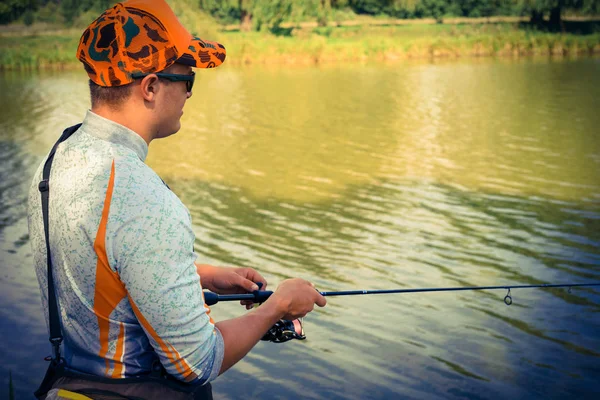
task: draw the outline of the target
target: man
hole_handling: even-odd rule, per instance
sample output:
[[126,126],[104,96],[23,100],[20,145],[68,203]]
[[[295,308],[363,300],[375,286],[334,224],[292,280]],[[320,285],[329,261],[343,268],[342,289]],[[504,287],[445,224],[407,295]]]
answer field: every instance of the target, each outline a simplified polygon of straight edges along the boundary
[[[189,387],[204,386],[242,358],[278,320],[299,318],[326,302],[310,283],[301,279],[285,280],[262,306],[238,318],[214,323],[203,300],[202,287],[221,294],[250,292],[268,284],[259,273],[249,268],[227,268],[196,264],[193,246],[195,239],[188,210],[153,171],[143,163],[152,140],[170,136],[178,131],[185,101],[191,97],[194,78],[193,68],[218,67],[225,59],[225,48],[219,44],[191,37],[163,0],[134,0],[120,3],[106,11],[85,30],[76,53],[89,75],[92,106],[80,127],[56,148],[46,188],[39,184],[43,179],[44,162],[35,175],[29,197],[29,229],[46,318],[52,331],[52,316],[48,317],[49,303],[49,286],[46,244],[48,239],[61,334],[64,338],[59,358],[74,375],[52,380],[48,387],[78,388],[91,386],[85,377],[97,377],[101,389],[113,391],[112,383],[123,378],[147,376],[159,366],[170,381],[184,382]],[[48,232],[45,236],[41,195],[49,192]],[[147,388],[126,392],[131,397],[152,397]]]

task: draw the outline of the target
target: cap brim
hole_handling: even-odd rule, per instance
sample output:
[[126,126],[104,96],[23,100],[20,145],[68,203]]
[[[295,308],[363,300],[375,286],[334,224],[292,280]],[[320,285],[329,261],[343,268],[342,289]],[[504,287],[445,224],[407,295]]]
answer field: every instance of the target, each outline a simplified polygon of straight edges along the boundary
[[226,57],[226,50],[224,46],[216,42],[206,41],[196,37],[194,37],[191,42],[187,51],[175,62],[182,64],[191,66],[197,68],[214,68],[220,66],[224,61]]

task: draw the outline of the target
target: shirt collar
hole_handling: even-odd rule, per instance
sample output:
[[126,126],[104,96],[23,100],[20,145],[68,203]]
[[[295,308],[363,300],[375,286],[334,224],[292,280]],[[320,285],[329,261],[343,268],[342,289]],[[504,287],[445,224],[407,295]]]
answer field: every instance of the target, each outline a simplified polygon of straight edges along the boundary
[[86,133],[101,139],[124,146],[135,152],[142,161],[145,161],[148,151],[148,146],[144,139],[135,132],[124,126],[113,121],[100,116],[88,110],[81,127]]

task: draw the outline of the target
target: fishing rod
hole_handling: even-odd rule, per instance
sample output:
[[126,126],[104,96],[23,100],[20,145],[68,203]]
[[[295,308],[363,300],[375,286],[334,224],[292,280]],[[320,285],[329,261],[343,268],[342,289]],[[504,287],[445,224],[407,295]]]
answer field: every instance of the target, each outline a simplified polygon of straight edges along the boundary
[[[593,283],[565,284],[510,285],[490,286],[454,287],[430,288],[398,289],[370,290],[328,291],[318,292],[323,296],[344,296],[378,294],[392,294],[434,292],[467,291],[486,290],[508,290],[504,298],[504,303],[508,306],[513,303],[510,289],[550,288],[560,288],[567,287],[570,294],[572,287],[600,286],[600,282],[594,282]],[[303,340],[306,339],[302,324],[302,319],[297,319],[292,321],[286,320],[280,320],[263,336],[261,340],[277,343],[283,343],[293,339]],[[234,301],[249,300],[255,303],[264,303],[273,293],[273,291],[262,291],[258,290],[251,293],[243,294],[221,295],[208,291],[204,291],[204,301],[208,306],[216,304],[222,301]],[[260,289],[262,284],[258,283]]]
[[[475,291],[478,290],[509,290],[503,300],[507,306],[512,304],[511,289],[548,288],[558,288],[565,287],[569,288],[569,292],[574,287],[600,286],[600,282],[594,282],[592,283],[566,284],[548,284],[526,285],[511,285],[489,286],[453,287],[431,288],[395,289],[373,290],[330,291],[318,292],[323,296],[343,296],[358,295],[381,294],[393,294],[425,292]],[[251,293],[244,294],[222,295],[207,291],[204,292],[205,303],[210,306],[223,301],[234,301],[249,300],[255,303],[261,303],[266,301],[273,293],[272,291],[262,291],[258,290]]]

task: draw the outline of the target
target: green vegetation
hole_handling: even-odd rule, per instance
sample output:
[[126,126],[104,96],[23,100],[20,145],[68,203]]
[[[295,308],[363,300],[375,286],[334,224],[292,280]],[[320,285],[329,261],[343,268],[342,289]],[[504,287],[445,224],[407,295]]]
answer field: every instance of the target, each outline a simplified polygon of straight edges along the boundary
[[[553,32],[550,20],[556,7],[584,15],[597,11],[599,0],[287,0],[173,0],[168,1],[185,26],[194,34],[222,42],[228,50],[227,64],[267,63],[301,63],[343,62],[413,58],[479,56],[562,55],[600,53],[600,21],[559,21],[560,32]],[[0,5],[0,21],[14,21],[0,27],[0,69],[64,68],[80,65],[74,55],[80,35],[86,25],[114,0],[27,0],[10,0]],[[505,17],[493,17],[499,13]]]
[[373,60],[391,60],[411,58],[478,56],[564,55],[600,52],[600,33],[584,36],[568,34],[560,35],[551,33],[517,29],[509,24],[447,25],[415,25],[400,26],[342,27],[333,28],[327,27],[300,31],[292,37],[283,37],[252,32],[245,33],[239,32],[224,35],[222,41],[227,44],[228,51],[233,62],[252,63],[310,63]]
[[50,35],[38,35],[22,37],[6,36],[0,36],[0,68],[11,69],[61,68],[69,65],[73,65],[79,61],[75,58],[75,53],[78,43],[79,35],[71,34],[54,34]]
[[347,18],[350,14],[361,15],[383,16],[406,19],[419,18],[433,18],[440,22],[447,17],[471,17],[512,16],[528,15],[539,24],[543,21],[542,17],[547,13],[552,28],[560,28],[562,11],[576,12],[582,15],[591,15],[599,11],[599,0],[199,0],[200,7],[224,23],[240,23],[243,30],[260,30],[276,27],[284,21],[297,22],[309,20],[317,21],[324,27],[328,22]]
[[[433,18],[441,22],[446,17],[469,17],[516,16],[529,15],[532,21],[539,24],[543,22],[543,17],[547,15],[550,28],[560,28],[561,20],[564,11],[581,15],[593,15],[600,10],[600,0],[170,0],[171,5],[185,4],[189,7],[204,11],[225,24],[240,23],[243,30],[266,30],[276,28],[283,22],[317,21],[321,26],[326,26],[328,22],[348,19],[355,15],[383,16],[406,19]],[[117,2],[113,0],[5,0],[0,5],[0,25],[18,21],[30,25],[34,22],[46,22],[70,25],[74,25],[95,15]]]
[[26,18],[31,18],[31,22],[47,22],[51,23],[72,25],[76,22],[78,17],[84,14],[88,14],[97,15],[101,12],[115,3],[117,1],[105,0],[6,0],[0,3],[0,24],[5,24],[19,20]]

